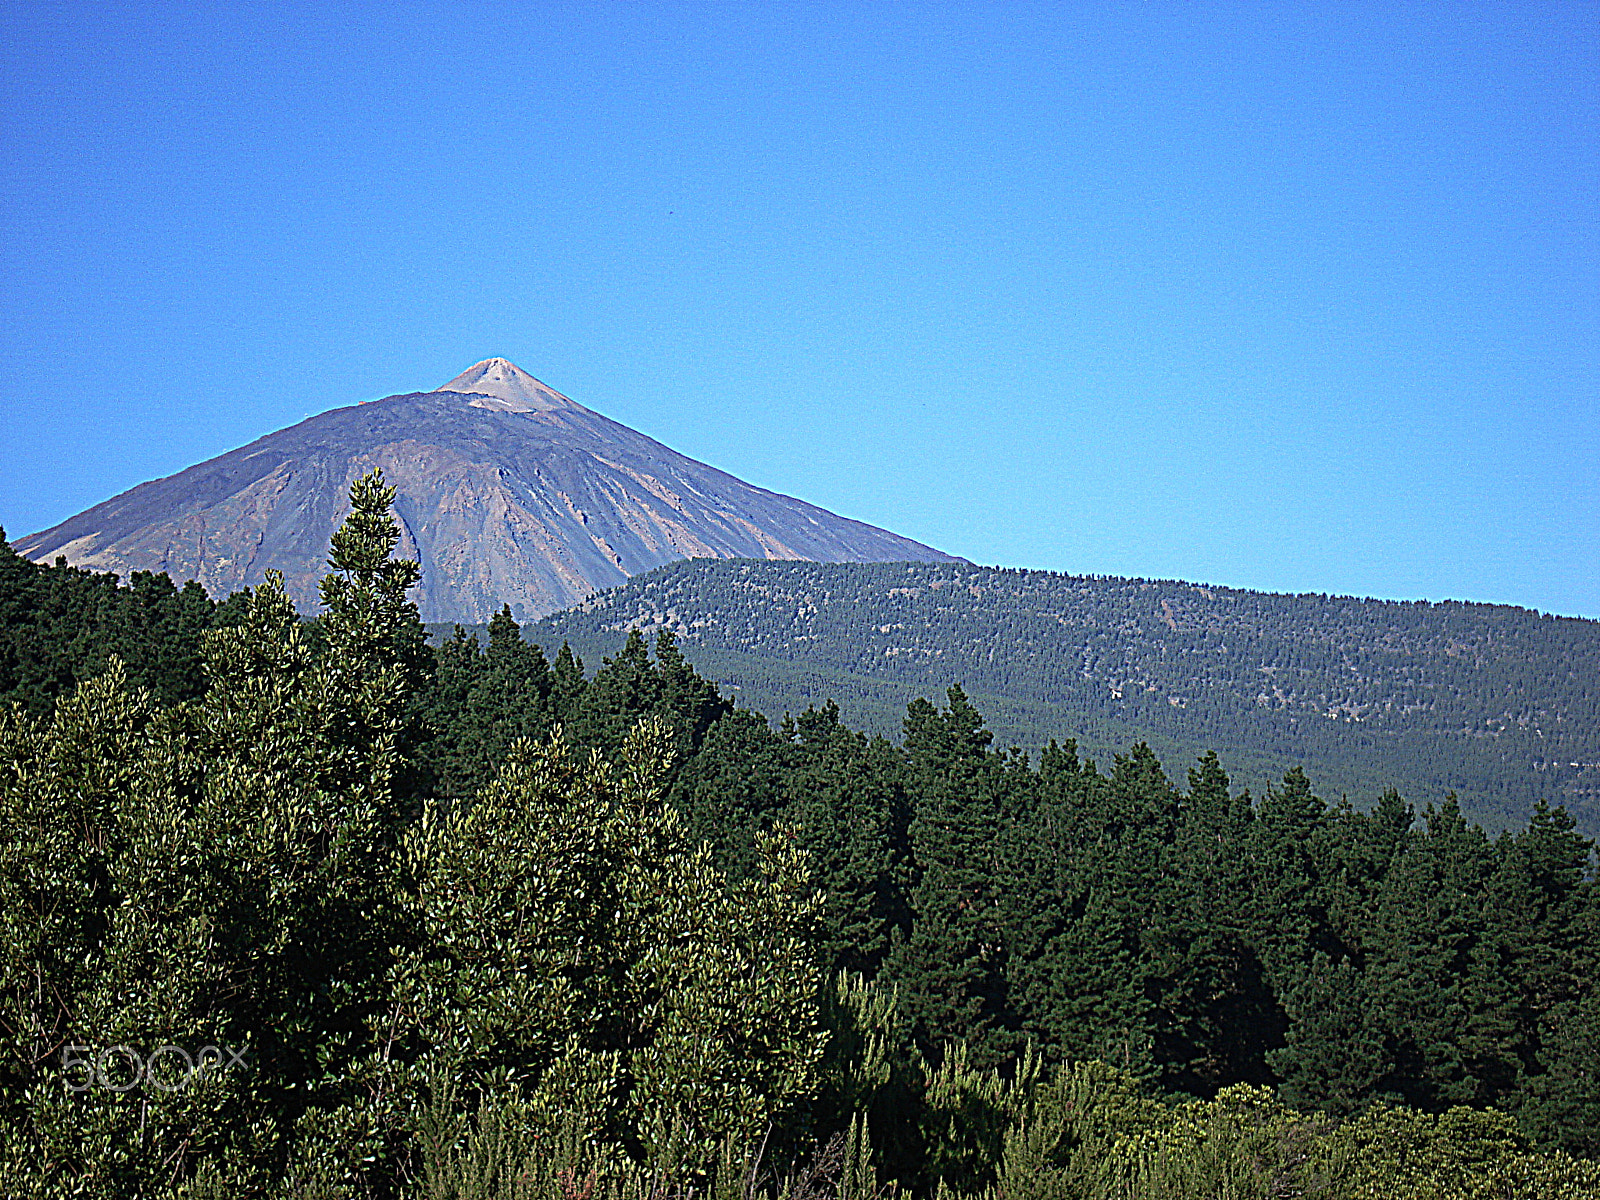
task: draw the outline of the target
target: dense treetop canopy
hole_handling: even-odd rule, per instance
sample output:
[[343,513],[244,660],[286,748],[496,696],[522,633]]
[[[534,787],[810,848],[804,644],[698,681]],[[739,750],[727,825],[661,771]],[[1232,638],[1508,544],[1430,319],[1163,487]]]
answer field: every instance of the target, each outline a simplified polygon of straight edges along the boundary
[[997,745],[980,709],[959,686],[906,705],[898,743],[852,729],[832,702],[772,722],[732,703],[685,659],[670,628],[628,638],[590,674],[567,643],[548,655],[502,610],[481,638],[461,628],[433,650],[405,594],[415,568],[396,560],[388,490],[373,476],[356,484],[315,622],[298,618],[277,579],[223,604],[149,576],[127,586],[66,568],[1,561],[10,707],[0,719],[0,1182],[12,1195],[363,1197],[738,1195],[872,1197],[891,1182],[912,1196],[1246,1196],[1585,1195],[1599,1186],[1600,1074],[1600,890],[1593,850],[1564,809],[1538,805],[1522,828],[1492,838],[1451,800],[1416,809],[1392,789],[1368,812],[1324,801],[1298,766],[1252,797],[1208,751],[1175,779],[1143,741],[1097,765],[1066,740],[1031,756]]

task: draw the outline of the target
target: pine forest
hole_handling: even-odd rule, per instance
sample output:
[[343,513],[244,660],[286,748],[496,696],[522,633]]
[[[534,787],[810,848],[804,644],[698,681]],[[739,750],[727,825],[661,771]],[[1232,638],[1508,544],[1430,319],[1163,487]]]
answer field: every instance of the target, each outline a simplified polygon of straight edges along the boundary
[[[376,473],[355,483],[313,618],[296,613],[278,577],[224,600],[145,572],[128,579],[0,555],[0,1192],[45,1197],[557,1198],[561,1200],[1216,1197],[1562,1198],[1600,1195],[1600,887],[1593,841],[1559,794],[1492,796],[1515,772],[1473,747],[1522,746],[1528,678],[1571,669],[1558,722],[1576,758],[1593,750],[1595,681],[1560,621],[1452,610],[1409,680],[1383,655],[1353,655],[1355,625],[1396,620],[1392,610],[1324,600],[1318,638],[1274,631],[1283,661],[1263,723],[1307,704],[1373,716],[1382,745],[1352,768],[1375,796],[1356,804],[1318,782],[1358,726],[1334,721],[1313,755],[1285,755],[1256,783],[1276,742],[1242,737],[1224,676],[1261,629],[1174,585],[1140,592],[1148,621],[1200,630],[1213,651],[1203,670],[1143,659],[1053,661],[1036,626],[978,629],[986,609],[918,624],[912,694],[889,723],[884,691],[857,712],[843,692],[763,713],[692,665],[682,644],[700,636],[659,604],[605,609],[618,644],[604,655],[558,630],[585,610],[524,630],[507,607],[482,631],[456,627],[431,640],[406,596],[419,568],[397,557],[389,490]],[[1462,737],[1450,663],[1511,642],[1488,679],[1507,714],[1503,739]],[[985,713],[984,637],[1041,644],[998,738]],[[1152,713],[1205,709],[1210,746],[1147,738],[1106,745],[1138,714],[1112,704],[1108,671]],[[882,648],[844,621],[808,632],[831,679],[881,679]],[[965,564],[878,565],[870,578],[917,572],[923,598],[981,587]],[[1448,777],[1460,748],[1473,800],[1416,788]],[[1081,742],[1050,677],[1101,723]],[[1234,747],[1249,752],[1248,787],[1229,778]]]

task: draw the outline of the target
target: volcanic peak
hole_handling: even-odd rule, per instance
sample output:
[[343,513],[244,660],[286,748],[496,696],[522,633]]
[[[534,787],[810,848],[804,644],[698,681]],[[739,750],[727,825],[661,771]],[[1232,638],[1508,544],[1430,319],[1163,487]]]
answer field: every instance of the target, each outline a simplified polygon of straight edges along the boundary
[[506,359],[495,357],[478,362],[435,390],[436,393],[451,392],[475,396],[468,405],[492,410],[519,412],[545,412],[563,410],[587,411],[570,399],[539,381]]
[[350,481],[377,465],[396,492],[394,511],[402,532],[400,552],[422,564],[422,580],[414,596],[425,621],[483,622],[508,602],[520,620],[542,616],[667,562],[687,557],[796,559],[824,561],[946,561],[950,557],[918,543],[753,485],[696,462],[555,392],[502,358],[477,363],[433,392],[398,394],[374,405],[334,409],[164,479],[152,480],[17,543],[18,552],[45,563],[60,554],[74,565],[126,576],[136,571],[166,572],[174,579],[197,579],[210,593],[224,596],[281,571],[290,597],[307,613],[315,611],[331,538],[343,516],[343,494]]

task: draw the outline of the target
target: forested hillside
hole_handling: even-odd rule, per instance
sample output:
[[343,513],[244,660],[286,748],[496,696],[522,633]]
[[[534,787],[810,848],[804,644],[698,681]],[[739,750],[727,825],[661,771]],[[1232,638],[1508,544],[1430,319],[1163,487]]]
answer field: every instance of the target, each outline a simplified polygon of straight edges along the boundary
[[1400,603],[1314,595],[1275,595],[1171,582],[1071,576],[949,563],[831,564],[694,560],[663,567],[529,628],[529,638],[550,647],[566,641],[586,655],[615,654],[629,628],[673,630],[686,657],[745,704],[775,717],[836,699],[850,725],[893,735],[907,701],[959,682],[983,707],[1002,743],[1034,749],[1066,735],[1099,754],[1142,739],[1184,760],[1214,748],[1234,764],[1235,776],[1258,787],[1288,763],[1301,763],[1322,788],[1370,805],[1386,785],[1435,801],[1454,791],[1469,814],[1495,830],[1524,822],[1539,799],[1566,805],[1589,835],[1600,833],[1600,622],[1547,616],[1519,608],[1462,603]]
[[197,696],[203,688],[201,634],[208,628],[237,619],[242,604],[215,605],[200,585],[191,581],[179,589],[167,575],[137,572],[121,587],[117,576],[60,565],[44,569],[14,553],[0,528],[0,704],[19,703],[33,715],[49,715],[56,697],[103,673],[112,655],[121,659],[132,683],[147,689],[159,700],[169,704]]
[[[1010,1200],[1281,1196],[1577,1200],[1600,1191],[1600,885],[1593,848],[1561,807],[1537,806],[1520,829],[1492,839],[1450,803],[1417,807],[1391,791],[1368,813],[1324,801],[1294,766],[1256,796],[1236,786],[1218,755],[1164,764],[1141,742],[1097,766],[1067,740],[1030,757],[995,747],[983,715],[959,688],[905,706],[898,744],[854,730],[826,703],[774,724],[730,701],[659,630],[652,649],[637,632],[591,671],[567,644],[548,657],[503,609],[480,639],[462,628],[431,650],[407,593],[416,565],[395,559],[389,492],[375,475],[355,484],[315,621],[300,620],[277,578],[228,601],[8,559],[3,567],[14,701],[0,716],[0,1194],[60,1197],[537,1200],[873,1200],[882,1195]],[[94,649],[138,610],[161,635],[118,642],[130,661]]]

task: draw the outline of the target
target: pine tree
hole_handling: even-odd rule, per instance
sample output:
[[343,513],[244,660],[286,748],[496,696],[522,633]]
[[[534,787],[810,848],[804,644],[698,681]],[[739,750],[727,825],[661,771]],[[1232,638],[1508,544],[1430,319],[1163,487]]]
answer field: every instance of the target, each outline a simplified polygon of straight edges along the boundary
[[1284,1081],[1279,1093],[1286,1104],[1302,1108],[1318,1108],[1340,1115],[1360,1110],[1373,1098],[1376,1085],[1391,1068],[1381,1031],[1373,1026],[1370,985],[1348,958],[1334,964],[1320,950],[1314,954],[1310,969],[1283,1001],[1289,1020],[1284,1046],[1267,1054],[1268,1062]]
[[1574,833],[1574,821],[1564,810],[1541,803],[1524,831],[1500,841],[1501,863],[1490,885],[1492,930],[1513,990],[1511,1000],[1517,1043],[1519,1098],[1515,1101],[1521,1122],[1536,1138],[1591,1155],[1600,1147],[1600,1073],[1600,975],[1600,886],[1593,869],[1594,844]]
[[1051,741],[1040,757],[1037,801],[1015,828],[1015,844],[1010,854],[1016,881],[1006,895],[1006,921],[1012,948],[1007,974],[1008,1001],[1016,1011],[1021,1028],[1051,1059],[1088,1058],[1094,1034],[1094,1010],[1098,1004],[1099,973],[1096,949],[1089,947],[1083,920],[1092,892],[1105,812],[1104,782],[1090,762],[1079,762],[1073,741],[1062,747]]
[[734,711],[733,704],[721,696],[714,685],[699,675],[687,661],[677,646],[675,634],[664,628],[658,634],[655,647],[656,671],[660,682],[659,703],[661,712],[673,727],[675,751],[678,761],[685,761],[698,751],[709,730],[721,719]]
[[485,672],[484,657],[477,638],[457,623],[452,636],[437,649],[435,677],[424,699],[424,718],[428,735],[419,752],[437,797],[453,799],[470,795],[481,786],[490,771],[481,750],[488,738],[482,717],[473,702]]
[[491,619],[487,652],[460,626],[437,653],[437,678],[425,702],[425,717],[432,737],[425,750],[437,795],[454,798],[471,795],[487,782],[519,737],[542,738],[553,723],[551,709],[552,675],[540,648],[526,643],[507,605]]
[[577,744],[615,751],[635,723],[643,717],[661,711],[662,682],[649,658],[648,649],[638,628],[630,630],[624,647],[615,659],[606,657],[585,690],[575,712],[570,719],[569,734]]
[[552,719],[568,726],[575,722],[588,687],[584,672],[583,662],[571,649],[565,641],[552,664],[550,703]]
[[1259,803],[1246,849],[1251,875],[1251,943],[1256,947],[1266,969],[1268,982],[1280,996],[1285,995],[1303,979],[1315,950],[1329,951],[1323,864],[1324,844],[1322,834],[1327,822],[1326,805],[1311,792],[1310,782],[1298,766],[1285,773],[1282,790],[1269,788]]
[[[685,818],[688,831],[696,842],[704,841],[711,847],[715,862],[735,879],[749,878],[756,872],[761,834],[769,832],[787,807],[786,779],[788,772],[786,746],[759,715],[742,710],[727,714],[710,726],[697,754],[678,772],[671,789],[672,801]],[[685,732],[680,725],[674,740]]]
[[1208,1096],[1223,1086],[1244,1082],[1263,1084],[1271,1081],[1263,1037],[1279,1014],[1274,999],[1263,981],[1261,963],[1249,941],[1249,879],[1244,858],[1253,815],[1247,799],[1230,796],[1229,781],[1215,752],[1208,752],[1189,773],[1189,787],[1172,844],[1163,849],[1159,894],[1163,912],[1148,938],[1154,988],[1155,1053],[1166,1089]]
[[960,1041],[968,1044],[977,1065],[996,1063],[1013,1041],[1006,1027],[1011,1020],[1005,1001],[1005,936],[999,897],[1008,884],[1001,871],[995,838],[1001,809],[999,769],[987,749],[992,736],[959,687],[949,688],[947,709],[940,711],[921,698],[909,704],[905,723],[905,751],[915,808],[909,831],[915,880],[910,893],[913,924],[908,938],[891,952],[887,971],[900,987],[905,1007],[925,1045],[935,1049]]
[[908,898],[910,813],[904,759],[884,738],[867,739],[841,725],[839,707],[830,701],[821,709],[810,708],[787,726],[793,745],[787,782],[790,813],[797,821],[822,898],[818,948],[822,961],[837,970],[876,974],[895,937],[903,938],[911,924]]
[[1514,1063],[1509,1057],[1508,1004],[1498,958],[1486,935],[1486,886],[1494,866],[1494,853],[1481,829],[1467,823],[1452,800],[1439,809],[1428,808],[1423,832],[1394,863],[1384,877],[1364,942],[1367,957],[1366,990],[1379,1028],[1384,1032],[1390,1069],[1377,1086],[1415,1106],[1434,1110],[1461,1103],[1493,1103],[1513,1078]]

